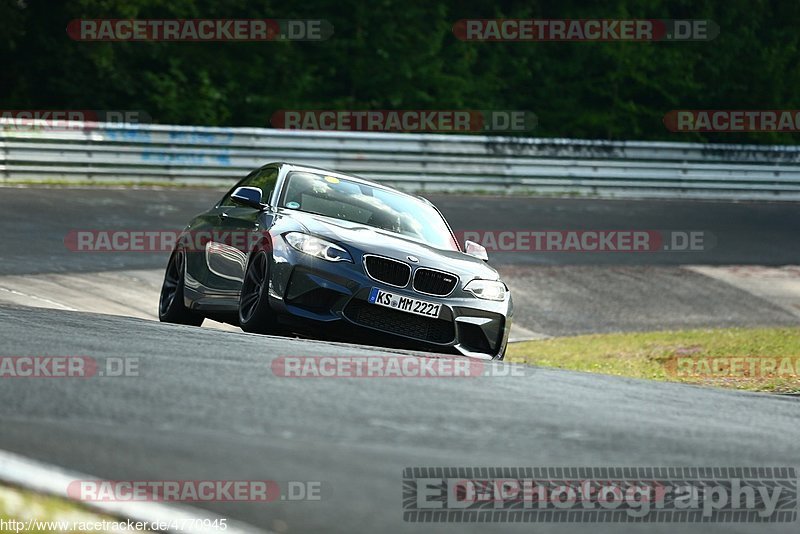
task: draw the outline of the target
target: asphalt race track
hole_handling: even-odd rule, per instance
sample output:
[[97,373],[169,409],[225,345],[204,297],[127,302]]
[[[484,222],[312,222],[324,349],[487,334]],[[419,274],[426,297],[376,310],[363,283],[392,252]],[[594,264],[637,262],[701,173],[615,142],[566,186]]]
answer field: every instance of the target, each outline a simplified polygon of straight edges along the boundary
[[[105,479],[321,481],[321,501],[200,504],[212,511],[275,532],[700,532],[797,532],[797,523],[770,525],[659,524],[642,526],[603,524],[415,524],[402,520],[402,469],[420,466],[633,466],[800,466],[800,405],[796,399],[502,364],[487,364],[503,375],[517,368],[522,376],[457,378],[309,379],[277,377],[270,364],[281,356],[360,356],[393,354],[386,349],[244,334],[230,326],[227,331],[160,324],[152,320],[166,253],[77,253],[65,249],[64,234],[75,229],[175,230],[222,195],[212,190],[33,189],[0,187],[0,339],[4,356],[37,355],[138,359],[139,376],[28,380],[7,378],[0,385],[0,448]],[[800,212],[794,204],[431,196],[457,230],[474,230],[473,221],[492,220],[486,229],[629,229],[703,231],[714,236],[714,247],[704,251],[637,254],[497,253],[490,257],[514,290],[518,322],[525,331],[547,335],[705,326],[800,324]]]
[[[493,265],[678,265],[693,264],[716,265],[800,265],[800,210],[795,203],[641,200],[635,201],[617,200],[511,197],[486,197],[463,195],[427,195],[442,211],[456,231],[475,230],[582,230],[593,229],[703,231],[709,235],[709,249],[701,251],[630,253],[518,252],[496,252],[489,257]],[[224,194],[222,190],[198,189],[123,189],[81,188],[61,189],[1,188],[0,193],[0,227],[3,238],[2,274],[96,271],[114,269],[164,268],[167,255],[118,253],[76,254],[64,247],[64,237],[69,230],[108,229],[137,230],[171,230],[183,228],[190,217],[211,207]]]
[[[101,359],[109,357],[139,358],[140,377],[75,379],[5,380],[0,391],[0,448],[104,478],[121,480],[228,480],[322,481],[322,500],[313,502],[208,503],[201,506],[262,528],[292,532],[626,532],[634,529],[627,525],[569,524],[422,525],[402,522],[401,474],[404,467],[430,466],[800,466],[799,403],[791,399],[527,367],[525,376],[433,379],[324,379],[280,378],[272,373],[270,363],[279,355],[375,355],[378,350],[169,325],[134,319],[50,310],[0,307],[0,338],[9,354],[82,354]],[[641,527],[641,532],[796,532],[796,522],[763,527],[756,525],[660,524]]]
[[[458,232],[478,230],[622,230],[703,231],[708,237],[706,250],[645,252],[490,252],[490,263],[498,268],[514,294],[516,306],[515,327],[520,329],[517,338],[602,332],[680,328],[800,324],[800,269],[786,266],[800,266],[800,210],[792,203],[753,203],[614,200],[430,195]],[[222,196],[222,191],[203,189],[51,189],[1,188],[0,193],[0,228],[3,250],[0,266],[0,302],[5,302],[152,318],[168,253],[118,252],[73,252],[65,247],[65,235],[72,230],[180,230],[191,216],[206,209]]]

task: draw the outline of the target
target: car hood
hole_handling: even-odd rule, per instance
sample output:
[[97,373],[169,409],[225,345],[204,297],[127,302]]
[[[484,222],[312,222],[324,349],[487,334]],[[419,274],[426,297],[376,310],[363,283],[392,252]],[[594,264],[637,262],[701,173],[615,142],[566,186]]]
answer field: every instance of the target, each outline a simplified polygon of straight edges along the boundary
[[[281,215],[290,217],[304,227],[308,233],[357,249],[363,253],[376,254],[396,259],[413,265],[448,271],[459,275],[463,281],[476,278],[499,280],[498,272],[479,259],[458,251],[439,249],[400,235],[358,223],[310,214],[294,210],[281,209]],[[419,259],[419,263],[411,263],[406,256],[413,256]]]

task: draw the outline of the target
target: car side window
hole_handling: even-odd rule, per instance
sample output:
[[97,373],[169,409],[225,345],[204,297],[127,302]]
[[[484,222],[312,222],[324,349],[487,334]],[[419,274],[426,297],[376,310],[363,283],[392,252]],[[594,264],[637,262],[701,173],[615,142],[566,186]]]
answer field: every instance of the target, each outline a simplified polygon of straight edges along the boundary
[[230,199],[231,195],[236,188],[245,186],[250,187],[259,187],[263,194],[262,201],[266,202],[269,198],[272,191],[275,187],[278,176],[278,167],[266,167],[252,172],[239,182],[230,190],[226,194],[219,203],[218,207],[233,207],[237,205]]
[[256,187],[260,188],[262,192],[262,202],[268,203],[270,196],[276,185],[278,177],[278,167],[265,167],[247,178],[241,185],[243,186]]
[[218,204],[218,207],[232,207],[236,205],[230,198],[232,194],[238,187],[246,185],[246,182],[252,179],[259,171],[259,169],[248,174],[245,178],[241,180],[233,187],[228,191]]

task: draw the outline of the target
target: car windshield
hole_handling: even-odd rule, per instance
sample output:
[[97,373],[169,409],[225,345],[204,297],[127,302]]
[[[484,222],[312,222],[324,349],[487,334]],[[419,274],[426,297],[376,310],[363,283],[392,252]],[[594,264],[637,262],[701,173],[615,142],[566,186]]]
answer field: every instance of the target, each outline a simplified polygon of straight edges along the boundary
[[287,208],[362,224],[403,235],[441,249],[459,250],[447,225],[437,210],[423,201],[407,195],[332,176],[308,172],[293,171],[288,176],[280,206]]

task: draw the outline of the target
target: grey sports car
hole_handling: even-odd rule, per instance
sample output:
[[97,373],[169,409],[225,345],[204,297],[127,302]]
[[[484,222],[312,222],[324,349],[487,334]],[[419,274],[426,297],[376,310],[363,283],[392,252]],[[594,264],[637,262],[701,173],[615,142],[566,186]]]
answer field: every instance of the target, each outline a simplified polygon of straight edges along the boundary
[[487,265],[486,249],[468,240],[462,249],[444,216],[429,201],[362,178],[331,171],[287,163],[270,163],[256,170],[237,183],[213,208],[195,217],[182,232],[168,262],[159,305],[160,321],[200,326],[205,317],[237,324],[247,332],[282,334],[294,332],[313,336],[461,354],[484,359],[503,359],[507,343],[513,310],[511,294],[495,270]]

